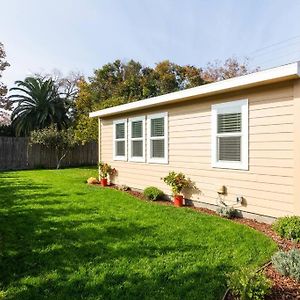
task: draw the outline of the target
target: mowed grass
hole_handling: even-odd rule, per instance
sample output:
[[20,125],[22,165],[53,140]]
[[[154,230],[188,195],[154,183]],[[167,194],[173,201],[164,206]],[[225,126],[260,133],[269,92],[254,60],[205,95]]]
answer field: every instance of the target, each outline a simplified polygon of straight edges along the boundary
[[266,262],[277,247],[270,239],[251,229],[224,219],[199,213],[185,208],[177,208],[141,201],[125,193],[110,189],[88,186],[84,182],[87,177],[96,175],[96,169],[87,168],[6,172],[0,173],[0,298],[11,299],[220,299],[226,288],[226,274],[244,266],[257,267]]

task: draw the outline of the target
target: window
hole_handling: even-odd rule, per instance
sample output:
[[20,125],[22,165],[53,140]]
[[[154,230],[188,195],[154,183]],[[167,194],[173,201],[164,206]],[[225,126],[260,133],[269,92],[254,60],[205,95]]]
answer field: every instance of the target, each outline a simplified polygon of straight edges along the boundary
[[167,113],[162,113],[148,116],[148,121],[147,125],[148,129],[148,147],[147,151],[148,155],[148,162],[153,163],[168,163],[168,117]]
[[248,170],[248,100],[240,100],[216,105],[212,105],[212,167],[235,169]]
[[122,120],[118,120],[113,122],[114,126],[113,125],[114,130],[113,147],[113,156],[114,160],[127,160],[127,121],[128,120],[124,119]]
[[145,162],[145,135],[144,131],[145,125],[145,117],[136,117],[138,118],[133,118],[129,119],[129,161],[144,162]]

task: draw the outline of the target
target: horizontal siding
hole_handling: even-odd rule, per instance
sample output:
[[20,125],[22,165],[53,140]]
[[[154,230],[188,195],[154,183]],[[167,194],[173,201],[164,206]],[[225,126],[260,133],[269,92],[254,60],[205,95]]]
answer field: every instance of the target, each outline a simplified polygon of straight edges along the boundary
[[[293,213],[294,189],[294,141],[293,82],[287,82],[266,88],[250,89],[243,93],[239,92],[208,99],[172,105],[159,109],[145,111],[133,114],[123,115],[119,118],[124,118],[165,111],[169,112],[169,164],[165,165],[116,161],[112,160],[112,149],[113,119],[103,119],[101,126],[101,159],[110,163],[118,170],[118,175],[115,179],[116,183],[142,189],[150,185],[154,185],[162,189],[167,193],[171,193],[161,179],[170,170],[181,171],[191,178],[198,189],[186,192],[186,197],[198,201],[215,204],[217,199],[217,189],[222,185],[226,185],[228,192],[225,200],[229,203],[233,203],[238,195],[242,195],[246,201],[246,206],[242,207],[244,211],[268,215],[276,217]],[[249,171],[216,169],[211,167],[211,104],[242,99],[249,99]]]

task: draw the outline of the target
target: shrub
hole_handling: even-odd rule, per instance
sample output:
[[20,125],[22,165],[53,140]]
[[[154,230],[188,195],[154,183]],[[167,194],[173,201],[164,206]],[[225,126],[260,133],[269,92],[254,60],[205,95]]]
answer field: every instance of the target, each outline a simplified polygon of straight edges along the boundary
[[232,218],[236,218],[240,216],[239,212],[234,207],[230,206],[219,206],[216,210],[216,211],[220,216],[225,217],[230,219]]
[[282,237],[289,239],[294,240],[298,242],[300,241],[300,217],[298,216],[289,216],[287,217],[283,217],[276,220],[273,225],[273,229]]
[[287,252],[279,251],[273,255],[272,260],[272,262],[276,270],[283,275],[291,277],[298,281],[300,281],[300,250],[296,249],[293,249]]
[[264,274],[255,272],[255,270],[250,270],[246,268],[235,272],[231,274],[228,281],[229,287],[232,291],[235,296],[239,297],[238,299],[244,300],[248,300],[252,299],[257,300],[264,299],[265,295],[269,294],[271,287],[271,282]]
[[148,199],[153,201],[157,200],[163,196],[163,192],[159,189],[153,186],[151,186],[144,189],[144,196]]
[[183,173],[177,173],[173,171],[170,171],[168,175],[161,179],[167,184],[167,185],[171,187],[173,196],[180,194],[183,189],[188,187],[192,185],[190,179],[186,177]]

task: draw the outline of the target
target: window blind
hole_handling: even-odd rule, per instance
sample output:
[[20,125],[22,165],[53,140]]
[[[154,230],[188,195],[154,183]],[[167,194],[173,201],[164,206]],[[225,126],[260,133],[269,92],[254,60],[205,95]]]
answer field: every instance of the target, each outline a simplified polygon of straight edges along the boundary
[[116,124],[116,139],[121,139],[125,138],[125,124],[123,123],[118,123],[120,124]]
[[157,137],[164,136],[164,117],[160,118],[151,119],[151,137]]
[[238,132],[241,132],[241,113],[228,113],[226,114],[218,114],[217,120],[218,124],[217,131],[219,133]]
[[240,161],[241,159],[241,137],[239,136],[232,136],[228,137],[218,137],[218,159],[222,161]]
[[125,156],[125,141],[116,141],[116,155],[119,156]]
[[134,121],[130,124],[132,124],[132,128],[131,135],[132,138],[139,138],[143,137],[143,122],[141,121]]
[[161,140],[152,140],[151,143],[151,157],[158,158],[164,158],[165,154],[164,143],[164,139],[159,139]]

